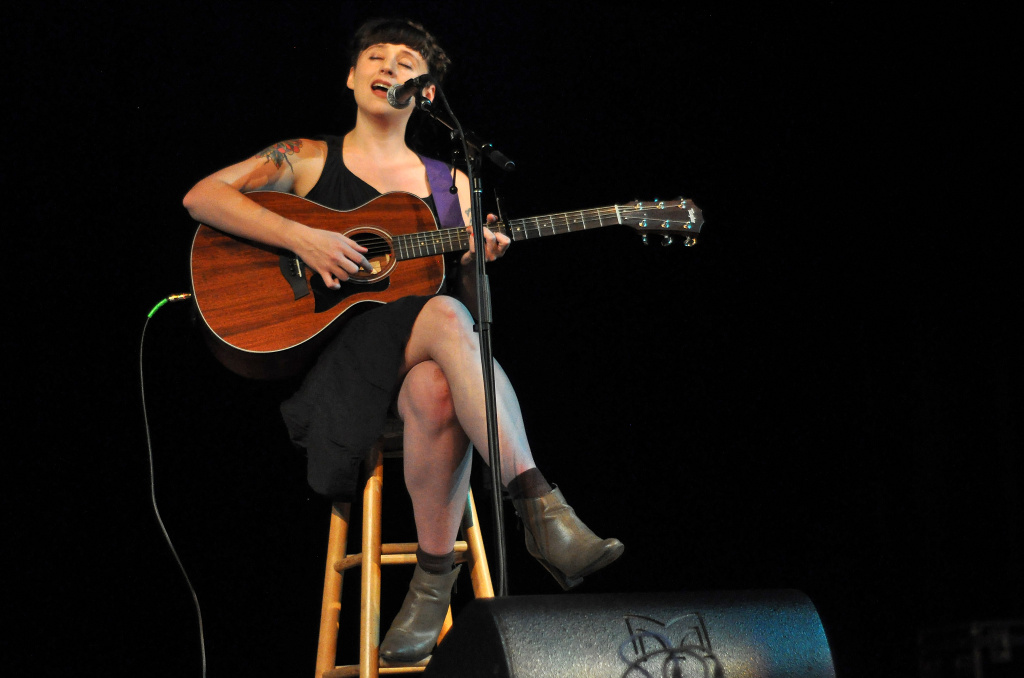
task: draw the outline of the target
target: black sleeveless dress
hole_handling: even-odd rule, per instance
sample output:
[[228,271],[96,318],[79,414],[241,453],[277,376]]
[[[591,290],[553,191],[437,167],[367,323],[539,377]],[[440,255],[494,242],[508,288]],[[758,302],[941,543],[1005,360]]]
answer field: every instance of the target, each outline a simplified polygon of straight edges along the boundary
[[[362,304],[348,311],[352,316],[322,352],[296,392],[280,406],[292,442],[307,453],[307,480],[314,491],[337,501],[353,501],[358,493],[364,455],[379,435],[400,386],[398,373],[414,321],[430,296],[404,298],[385,305]],[[321,178],[305,198],[328,207],[344,210],[355,209],[381,194],[377,190],[351,173],[344,164],[342,154],[342,137],[321,137],[328,145],[328,155]],[[436,214],[433,196],[424,200]],[[439,168],[428,166],[436,179]],[[438,186],[432,181],[432,193],[437,193]],[[447,261],[448,272],[455,261]]]

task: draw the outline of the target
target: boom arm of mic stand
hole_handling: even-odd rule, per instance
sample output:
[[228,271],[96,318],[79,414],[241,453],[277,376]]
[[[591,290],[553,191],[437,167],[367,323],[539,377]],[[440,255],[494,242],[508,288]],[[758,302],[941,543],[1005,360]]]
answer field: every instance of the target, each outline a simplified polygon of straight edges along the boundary
[[516,169],[515,163],[490,143],[482,141],[473,132],[464,132],[459,125],[455,125],[440,117],[434,112],[431,100],[417,94],[417,107],[438,123],[450,130],[454,139],[459,138],[472,153],[467,152],[467,166],[474,157],[482,156],[487,158],[504,171],[512,172]]
[[[467,162],[466,167],[471,189],[471,213],[475,251],[477,255],[474,259],[477,296],[476,329],[480,338],[481,364],[484,387],[489,458],[492,483],[492,505],[494,520],[498,568],[496,596],[505,598],[508,594],[507,563],[505,547],[500,455],[494,375],[493,352],[490,333],[491,309],[489,283],[486,272],[485,242],[483,233],[482,188],[478,174],[482,147],[477,146],[472,156],[469,151],[470,143],[447,104],[443,93],[438,85],[437,92],[455,124],[450,124],[434,114],[429,99],[417,96],[417,106],[431,117],[449,129],[463,144]],[[514,164],[499,153],[500,157],[514,168]],[[487,154],[494,162],[498,163],[493,152]]]

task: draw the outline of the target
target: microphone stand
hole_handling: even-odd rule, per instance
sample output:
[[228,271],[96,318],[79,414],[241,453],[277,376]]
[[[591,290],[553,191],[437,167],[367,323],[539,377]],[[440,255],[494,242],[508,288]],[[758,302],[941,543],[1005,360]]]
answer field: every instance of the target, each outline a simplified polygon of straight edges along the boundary
[[492,501],[498,569],[497,597],[508,596],[507,563],[505,548],[500,455],[495,390],[493,352],[491,337],[492,314],[489,283],[486,271],[483,209],[481,200],[482,188],[479,172],[484,155],[508,172],[515,168],[514,163],[489,144],[482,143],[472,135],[467,135],[451,110],[440,86],[435,83],[436,92],[453,124],[437,116],[432,108],[432,102],[420,93],[415,94],[417,108],[450,130],[452,139],[461,143],[471,189],[471,213],[475,251],[476,309],[477,324],[473,327],[480,337],[481,359],[484,387],[489,456],[492,484]]

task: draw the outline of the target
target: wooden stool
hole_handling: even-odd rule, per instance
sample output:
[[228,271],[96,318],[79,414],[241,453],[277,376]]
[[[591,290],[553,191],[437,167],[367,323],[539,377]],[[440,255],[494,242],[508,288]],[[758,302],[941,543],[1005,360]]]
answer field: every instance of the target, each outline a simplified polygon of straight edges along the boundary
[[[347,537],[351,505],[347,503],[333,503],[331,515],[315,678],[338,678],[356,676],[375,678],[380,675],[418,673],[424,670],[429,658],[415,664],[381,667],[379,658],[380,620],[381,565],[416,563],[417,543],[381,543],[381,526],[383,462],[384,457],[401,457],[402,451],[385,451],[386,435],[372,449],[368,458],[367,479],[363,494],[362,549],[360,553],[346,555]],[[346,569],[362,565],[359,658],[359,665],[336,666],[343,575]],[[494,596],[473,496],[470,490],[462,525],[462,540],[455,543],[456,563],[468,563],[475,596],[479,598]],[[439,643],[452,625],[451,607],[439,636]]]

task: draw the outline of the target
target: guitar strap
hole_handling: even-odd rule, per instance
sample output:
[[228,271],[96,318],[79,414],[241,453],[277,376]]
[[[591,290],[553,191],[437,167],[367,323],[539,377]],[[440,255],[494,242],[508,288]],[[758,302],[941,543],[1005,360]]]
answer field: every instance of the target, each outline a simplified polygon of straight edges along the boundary
[[452,169],[445,163],[428,157],[420,156],[427,171],[427,176],[438,217],[441,226],[451,228],[462,226],[465,222],[463,218],[461,209],[457,194],[453,194],[450,189],[454,184],[452,177]]

